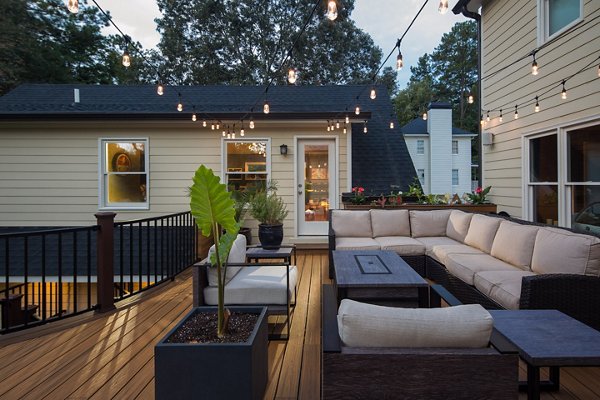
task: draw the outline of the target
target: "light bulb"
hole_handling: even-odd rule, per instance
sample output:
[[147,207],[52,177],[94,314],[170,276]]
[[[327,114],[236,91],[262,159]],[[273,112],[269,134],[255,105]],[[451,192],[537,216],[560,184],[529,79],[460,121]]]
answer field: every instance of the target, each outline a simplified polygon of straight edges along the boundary
[[252,118],[249,123],[249,125],[250,129],[254,129],[255,128],[255,124]]
[[183,110],[183,105],[180,101],[177,105],[177,111],[182,112]]
[[330,132],[330,127],[328,123],[327,128],[327,132]]
[[67,10],[74,14],[78,13],[79,9],[79,7],[78,0],[67,0]]
[[192,121],[195,122],[197,121],[197,117],[195,113],[192,115]]
[[231,139],[231,133],[227,133],[227,139]]
[[401,52],[400,51],[397,57],[397,60],[396,65],[397,71],[400,71],[403,67],[403,57]]
[[126,67],[129,67],[131,64],[131,59],[129,55],[127,50],[125,50],[122,56],[122,65]]
[[372,100],[376,99],[376,92],[375,88],[372,88],[370,92],[370,97]]
[[219,130],[220,128],[220,122],[217,122],[216,125],[216,129]]
[[338,14],[336,1],[332,0],[331,0],[327,2],[329,3],[328,4],[326,16],[329,20],[333,21],[337,18]]
[[394,129],[394,122],[392,121],[390,121],[390,125],[389,123],[390,129]]
[[597,74],[599,78],[600,76],[600,64],[598,67]]
[[483,127],[485,122],[484,121],[483,114],[481,114],[480,121],[481,126]]
[[159,82],[157,86],[157,95],[162,96],[164,93],[164,88],[163,84]]
[[233,139],[237,138],[236,137],[236,136],[235,132],[232,132],[231,137]]
[[424,120],[427,120],[428,117],[427,112],[424,112],[422,116],[423,121]]
[[215,124],[213,123],[211,123],[211,130],[215,130]]
[[490,122],[490,119],[489,110],[488,110],[486,118],[486,122]]
[[448,0],[440,0],[440,2],[438,8],[438,12],[443,15],[447,13],[448,9]]
[[562,88],[561,97],[563,100],[567,99],[567,92],[565,86],[565,81],[563,81],[562,84]]
[[502,123],[503,121],[503,116],[502,109],[500,109],[499,122]]
[[536,102],[534,110],[535,112],[539,112],[540,110],[539,102],[538,100],[538,96],[535,97]]
[[363,133],[366,133],[364,134],[368,133],[367,123],[365,121],[363,129]]
[[203,119],[202,125],[203,127],[207,127],[207,123],[206,120]]
[[336,126],[335,124],[336,129],[339,129],[340,128],[340,124],[339,120],[337,121],[336,122]]
[[360,114],[360,107],[357,105],[355,109],[355,114],[358,115]]
[[518,110],[518,106],[515,106],[515,111],[514,118],[515,120],[519,118]]
[[240,136],[244,137],[245,135],[245,129],[243,128],[241,128],[240,132]]
[[291,67],[288,71],[288,76],[287,78],[289,83],[291,84],[295,84],[297,80],[297,73],[296,69],[292,68]]
[[224,129],[222,132],[222,136],[225,137],[226,137],[226,133]]
[[468,97],[468,104],[472,104],[474,103],[474,99],[473,95],[470,94]]
[[532,63],[532,75],[537,76],[539,71],[538,65],[534,57],[534,61]]
[[269,114],[270,112],[270,107],[268,102],[266,100],[263,107],[263,110],[264,114]]
[[347,129],[345,126],[343,129],[343,134],[347,134]]
[[347,114],[345,117],[345,122],[347,125],[350,121],[349,117]]

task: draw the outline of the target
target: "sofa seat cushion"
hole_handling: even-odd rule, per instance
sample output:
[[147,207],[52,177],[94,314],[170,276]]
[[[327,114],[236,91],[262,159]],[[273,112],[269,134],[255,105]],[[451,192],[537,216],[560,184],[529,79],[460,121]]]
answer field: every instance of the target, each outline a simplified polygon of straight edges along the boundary
[[530,269],[531,262],[536,235],[540,227],[520,224],[503,220],[500,224],[495,236],[490,254],[495,257],[525,270]]
[[[278,265],[272,266],[242,267],[240,272],[225,286],[225,305],[253,305],[257,304],[274,305],[287,305],[286,288],[286,266]],[[207,305],[216,305],[218,301],[218,291],[216,287],[208,286],[204,288],[204,299]],[[298,271],[296,266],[289,266],[289,285],[290,291],[289,295],[292,296],[298,279]]]
[[481,251],[473,247],[467,245],[461,244],[455,244],[453,245],[437,245],[432,247],[426,254],[440,263],[446,265],[448,261],[446,260],[450,254],[473,254],[486,255]]
[[389,347],[412,348],[482,348],[488,346],[493,324],[492,316],[480,305],[474,304],[440,308],[409,308],[387,307],[363,303],[343,298],[338,311],[338,328],[340,337],[344,345],[352,347]]
[[[246,263],[246,236],[239,233],[233,244],[227,260],[230,263]],[[207,275],[209,287],[210,286],[218,287],[218,276],[216,265],[208,268]],[[226,268],[225,285],[238,274],[242,267],[236,267],[232,266]],[[211,256],[215,251],[215,245],[213,244],[210,248],[208,254],[207,262],[210,263]]]
[[375,239],[368,237],[358,238],[360,237],[336,237],[336,250],[380,250],[380,245]]
[[474,286],[474,277],[476,273],[487,271],[520,271],[519,269],[505,262],[495,258],[487,254],[449,254],[446,259],[447,261],[445,265],[450,273],[464,282],[470,285]]
[[558,273],[579,274],[600,277],[600,239],[596,237],[588,235],[573,233],[564,229],[550,228],[540,228],[537,233],[534,247],[531,267],[532,271],[542,274],[547,273]]
[[464,241],[465,244],[475,247],[484,252],[490,254],[496,232],[500,224],[503,220],[499,218],[486,216],[484,215],[476,214],[472,217],[469,229]]
[[422,243],[415,239],[410,237],[398,236],[391,236],[389,237],[376,237],[374,240],[378,242],[382,250],[388,250],[396,252],[400,255],[411,256],[425,255],[425,247]]
[[331,223],[336,236],[343,237],[363,237],[372,238],[373,236],[371,222],[371,218],[369,210],[332,210]]
[[469,213],[459,210],[452,210],[449,217],[446,230],[446,236],[462,243],[467,235],[470,224],[473,214]]
[[373,237],[380,237],[401,236],[410,237],[410,223],[408,210],[383,210],[371,209],[370,211]]
[[453,239],[443,236],[437,237],[420,237],[415,239],[424,245],[426,250],[427,255],[434,247],[442,245],[460,245],[461,243]]
[[477,273],[474,278],[475,287],[485,295],[507,309],[518,309],[520,300],[522,279],[523,277],[536,275],[530,271],[514,270],[512,271],[487,271]]
[[452,210],[434,210],[422,211],[410,210],[411,237],[426,237],[445,236],[449,217]]

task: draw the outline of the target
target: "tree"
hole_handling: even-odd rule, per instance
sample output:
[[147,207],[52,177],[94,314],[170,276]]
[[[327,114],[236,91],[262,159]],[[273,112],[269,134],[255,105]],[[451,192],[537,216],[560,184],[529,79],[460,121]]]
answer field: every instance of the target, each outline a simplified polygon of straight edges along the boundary
[[[158,5],[163,17],[156,20],[162,36],[159,48],[164,58],[160,68],[165,76],[171,77],[170,84],[267,84],[272,78],[275,83],[285,84],[285,71],[291,67],[297,67],[301,84],[368,83],[380,64],[382,53],[368,34],[359,29],[350,18],[355,1],[345,1],[337,19],[333,22],[324,17],[324,5],[320,5],[314,17],[307,23],[306,30],[295,43],[290,54],[286,54],[314,7],[314,0],[274,0],[270,1],[234,0],[193,0],[185,2],[158,0]],[[286,56],[290,56],[284,65],[280,65]]]

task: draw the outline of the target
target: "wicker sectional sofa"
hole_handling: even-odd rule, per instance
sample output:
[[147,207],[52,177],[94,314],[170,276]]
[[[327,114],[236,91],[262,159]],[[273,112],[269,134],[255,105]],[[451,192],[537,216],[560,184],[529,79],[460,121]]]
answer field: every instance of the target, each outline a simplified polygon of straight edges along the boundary
[[575,233],[562,228],[535,225],[522,221],[490,215],[468,213],[458,210],[435,210],[429,211],[372,209],[368,210],[330,210],[329,222],[330,277],[333,273],[331,250],[394,250],[401,256],[420,274],[444,286],[463,303],[477,303],[491,309],[559,309],[600,331],[600,239],[594,236]]

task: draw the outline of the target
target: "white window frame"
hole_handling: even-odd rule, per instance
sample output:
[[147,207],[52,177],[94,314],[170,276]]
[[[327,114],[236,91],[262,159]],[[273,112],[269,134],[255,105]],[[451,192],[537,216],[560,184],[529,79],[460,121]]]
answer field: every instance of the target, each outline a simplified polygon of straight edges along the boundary
[[422,186],[425,184],[425,169],[417,169],[417,173],[419,181]]
[[583,21],[583,12],[584,14],[583,0],[579,0],[580,11],[579,12],[579,17],[574,20],[552,35],[549,34],[549,0],[537,0],[537,39],[538,47],[549,41],[561,35],[565,32],[569,30],[574,26]]
[[458,155],[459,153],[459,142],[457,139],[453,139],[452,142],[452,154],[454,155]]
[[417,139],[416,144],[416,154],[419,155],[424,155],[425,153],[425,140],[423,139]]
[[[150,206],[150,175],[149,152],[149,137],[110,137],[108,138],[98,138],[98,144],[99,176],[98,183],[99,187],[98,192],[99,193],[98,202],[100,210],[149,210]],[[120,203],[108,204],[106,186],[107,178],[109,174],[108,171],[105,150],[107,143],[126,143],[129,142],[144,142],[144,154],[146,182],[146,201],[143,203],[139,202],[131,203]],[[132,172],[130,173],[118,173],[121,174],[140,174]]]
[[[240,138],[232,139],[222,138],[221,143],[221,149],[222,147],[221,156],[221,172],[221,182],[226,184],[228,184],[227,159],[227,143],[246,143],[250,144],[254,142],[266,142],[266,153],[265,157],[266,167],[266,183],[271,179],[271,167],[272,163],[271,154],[271,138]],[[246,172],[241,172],[241,174],[253,174]],[[240,174],[239,172],[235,172],[235,174]],[[265,174],[260,172],[259,174]]]
[[[460,178],[459,169],[452,169],[452,186],[459,186],[460,184]],[[456,184],[455,181],[455,176],[456,178]]]

